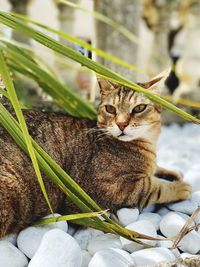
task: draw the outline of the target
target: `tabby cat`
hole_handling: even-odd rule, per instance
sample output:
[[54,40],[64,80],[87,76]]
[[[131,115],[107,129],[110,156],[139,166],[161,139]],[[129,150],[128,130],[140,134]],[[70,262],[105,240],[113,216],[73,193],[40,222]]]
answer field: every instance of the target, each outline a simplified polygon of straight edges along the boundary
[[[97,122],[84,118],[79,119],[66,115],[27,110],[23,112],[30,134],[39,145],[103,208],[107,208],[113,211],[123,207],[137,207],[141,210],[153,203],[176,201],[186,199],[190,197],[192,190],[190,186],[182,181],[180,176],[173,172],[157,167],[156,162],[156,144],[160,131],[161,124],[160,119],[161,107],[135,91],[128,89],[104,79],[100,78],[99,83],[102,101],[99,107]],[[0,128],[0,237],[16,232],[29,225],[34,221],[50,213],[49,209],[42,193],[30,160],[25,154],[15,143],[2,126]],[[43,175],[46,190],[54,212],[58,212],[64,209],[75,210],[75,206],[58,187]],[[158,94],[168,74],[162,73],[151,81],[140,85],[154,93]]]

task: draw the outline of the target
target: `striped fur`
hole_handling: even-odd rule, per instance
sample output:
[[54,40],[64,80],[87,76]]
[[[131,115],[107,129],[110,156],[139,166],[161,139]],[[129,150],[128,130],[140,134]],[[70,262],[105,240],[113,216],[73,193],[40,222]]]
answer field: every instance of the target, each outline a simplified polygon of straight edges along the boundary
[[[105,80],[100,82],[102,101],[99,108],[98,122],[85,119],[77,119],[67,115],[48,113],[44,113],[37,111],[23,111],[31,135],[40,146],[104,209],[115,211],[122,207],[137,207],[141,209],[153,203],[159,203],[187,199],[191,193],[191,187],[182,181],[178,174],[156,167],[156,143],[160,130],[160,108],[138,93],[110,83]],[[0,126],[0,237],[19,231],[41,217],[50,213],[42,193],[30,160],[16,144],[4,129]],[[43,175],[46,190],[54,212],[60,212],[64,210],[73,211],[78,210],[75,206],[53,182]],[[106,112],[105,108],[107,104],[116,106],[116,113],[111,115]],[[144,111],[137,114],[131,111],[139,104],[147,105]],[[125,135],[119,136],[119,126],[123,129]],[[126,123],[120,125],[119,122],[126,121]],[[162,179],[169,179],[169,182]],[[113,108],[107,110],[113,111]]]

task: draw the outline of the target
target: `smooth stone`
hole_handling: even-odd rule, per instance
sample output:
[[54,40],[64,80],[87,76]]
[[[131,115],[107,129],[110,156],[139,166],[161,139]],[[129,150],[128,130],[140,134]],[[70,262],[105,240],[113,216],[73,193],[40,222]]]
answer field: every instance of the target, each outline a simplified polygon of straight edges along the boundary
[[[199,212],[194,219],[194,221],[197,225],[198,224],[200,223],[200,212]],[[198,231],[199,233],[199,228]]]
[[169,212],[169,213],[165,215],[162,219],[160,223],[160,230],[163,235],[167,237],[171,237],[176,235],[180,232],[181,228],[185,225],[186,221],[180,215],[175,212]]
[[11,243],[8,241],[0,241],[0,266],[3,267],[26,267],[28,264],[28,260],[24,254]]
[[16,246],[17,242],[17,234],[12,234],[8,235],[4,237],[1,239],[0,240],[1,241],[7,241],[11,243],[15,246]]
[[196,172],[196,171],[200,172],[200,164],[197,163],[192,165],[192,170]]
[[119,238],[114,235],[110,234],[102,234],[89,241],[88,246],[87,248],[90,254],[93,255],[98,251],[102,249],[111,248],[122,248],[122,245],[119,239]]
[[192,197],[192,200],[198,205],[196,206],[200,206],[200,191],[197,191],[193,193],[191,199]]
[[[157,233],[155,228],[152,223],[146,220],[140,220],[128,225],[125,228],[135,231],[142,234],[150,236],[154,238],[157,238]],[[122,237],[120,237],[121,242],[122,244],[122,248],[127,251],[129,252],[133,252],[141,249],[145,247],[144,246],[132,241]],[[155,240],[137,239],[139,240],[149,245],[155,246],[153,245],[155,245],[157,241]]]
[[185,213],[189,215],[190,215],[196,210],[198,206],[196,202],[192,199],[192,196],[191,198],[186,200],[173,203],[169,204],[168,203],[168,208],[171,210],[180,212]]
[[191,170],[187,172],[184,177],[184,181],[188,183],[192,186],[193,190],[193,192],[199,191],[200,189],[200,173],[199,169],[198,171],[196,171]]
[[195,254],[199,252],[200,250],[200,235],[194,230],[193,230],[183,237],[184,238],[180,241],[179,245],[180,251],[181,249],[184,253],[185,252],[192,254]]
[[163,236],[159,235],[156,237],[164,240],[157,241],[157,246],[160,247],[164,247],[169,249],[173,253],[176,258],[180,257],[180,253],[178,249],[176,248],[172,250],[173,249],[170,249],[172,247],[173,246],[173,242],[170,240],[165,240],[165,238]]
[[144,212],[140,214],[138,220],[138,221],[142,220],[146,220],[151,222],[154,226],[156,229],[157,230],[159,229],[159,225],[161,220],[161,216],[159,214],[147,212]]
[[[166,215],[163,218],[160,223],[160,230],[164,236],[169,237],[171,237],[177,235],[181,230],[184,225],[185,225],[186,221],[178,214],[174,212],[171,212]],[[192,254],[196,254],[200,249],[200,235],[194,230],[193,230],[183,237],[179,244],[179,248],[184,252],[187,252]]]
[[88,265],[90,261],[92,258],[92,257],[88,251],[87,250],[83,250],[81,251],[82,255],[82,263],[81,267],[88,267]]
[[157,211],[157,215],[158,214],[162,217],[163,217],[171,211],[165,207],[162,208]]
[[153,204],[149,206],[148,207],[143,209],[142,212],[154,212],[155,208],[155,204]]
[[[181,212],[175,212],[180,216],[186,221],[188,221],[190,218],[190,216]],[[193,220],[190,226],[195,226],[195,224]]]
[[97,236],[103,234],[103,232],[101,231],[90,228],[85,228],[87,229],[81,229],[77,230],[73,237],[75,238],[79,245],[80,245],[81,249],[87,249],[88,244],[90,240],[95,238]]
[[70,224],[68,224],[68,228],[67,233],[71,235],[72,237],[74,235],[78,228],[77,227],[77,226]]
[[129,208],[123,208],[117,211],[117,215],[119,220],[119,222],[122,226],[126,226],[131,223],[136,221],[139,215],[139,211],[136,207],[135,209]]
[[[172,168],[169,169],[178,173],[180,172],[183,173],[181,172],[185,173],[189,168],[190,170],[191,165],[189,160],[184,158],[180,158],[176,160],[173,163]],[[179,170],[181,171],[178,171]]]
[[137,251],[132,253],[131,256],[132,256],[136,266],[146,265],[155,264],[164,261],[171,262],[169,261],[174,261],[176,258],[172,252],[168,249],[164,247],[158,247],[156,248],[148,248]]
[[131,254],[126,251],[122,249],[115,248],[111,248],[112,250],[118,253],[124,257],[129,261],[133,263],[134,263],[133,258],[132,259]]
[[[55,222],[47,224],[46,224],[48,227],[52,229],[57,228],[65,232],[69,231],[68,230],[68,225],[67,221],[62,220],[64,221]],[[48,218],[52,218],[53,216],[51,213],[50,215],[43,217],[43,219]],[[54,212],[54,217],[58,217],[63,215],[56,213],[55,214]]]
[[185,213],[188,215],[191,215],[200,205],[200,190],[195,192],[194,192],[189,199],[182,201],[174,203],[168,204],[168,208],[172,210],[180,212]]
[[47,232],[43,237],[40,245],[37,251],[34,256],[31,260],[28,266],[29,267],[57,267],[55,266],[64,267],[81,267],[82,261],[82,255],[80,247],[76,241],[75,239],[65,232],[59,229],[54,229],[52,230]]
[[[53,229],[60,229],[64,231],[65,232],[67,232],[68,227],[66,221],[61,221],[59,222],[46,224],[41,226],[31,226],[26,228],[20,232],[17,238],[17,243],[18,247],[27,257],[31,259],[37,250],[39,246],[41,241],[44,234]],[[60,214],[55,213],[54,216],[56,217],[60,216]],[[43,218],[49,218],[53,216],[51,215],[49,215]]]
[[107,249],[103,249],[95,253],[90,262],[88,266],[89,267],[132,267],[134,266],[134,262],[132,258],[128,253],[124,251],[119,249],[114,249],[111,248]]

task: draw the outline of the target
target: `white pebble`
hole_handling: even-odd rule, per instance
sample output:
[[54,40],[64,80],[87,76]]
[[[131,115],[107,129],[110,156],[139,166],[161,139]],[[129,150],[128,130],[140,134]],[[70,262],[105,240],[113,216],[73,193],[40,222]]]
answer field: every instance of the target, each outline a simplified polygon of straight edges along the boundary
[[168,262],[173,261],[176,259],[172,252],[168,249],[163,247],[159,247],[157,248],[149,248],[140,250],[132,253],[131,256],[132,256],[136,266],[146,265],[155,264],[159,262],[166,261]]
[[26,267],[28,263],[28,260],[24,254],[11,243],[8,241],[0,241],[0,266],[3,267]]
[[[67,222],[65,221],[61,221],[59,222],[46,224],[41,226],[31,226],[26,228],[20,232],[17,238],[17,243],[18,247],[27,257],[31,259],[35,253],[39,246],[42,238],[45,233],[55,228],[60,229],[66,232],[68,227],[67,226]],[[55,212],[54,216],[56,217],[60,216],[60,214],[56,214]],[[53,216],[51,215],[49,215],[43,218],[49,218]]]
[[37,251],[34,256],[31,260],[28,266],[29,267],[56,267],[54,266],[65,267],[69,266],[72,267],[81,267],[82,261],[82,255],[80,247],[73,237],[70,236],[70,235],[63,231],[59,229],[54,229],[52,230],[47,232],[43,237],[40,245]]
[[191,197],[191,199],[198,205],[196,206],[200,206],[200,191],[197,191],[193,193]]
[[[180,216],[186,221],[188,221],[190,218],[190,216],[184,213],[180,212],[176,212],[176,214]],[[190,226],[194,226],[195,224],[193,220],[191,224],[190,225]]]
[[[163,218],[160,223],[160,229],[163,235],[165,235],[167,237],[171,237],[177,235],[185,224],[187,222],[180,215],[174,212],[171,212],[166,215]],[[200,236],[197,232],[193,230],[183,237],[179,244],[179,247],[182,251],[191,253],[192,254],[196,254],[200,249]]]
[[183,172],[185,173],[191,166],[191,165],[188,159],[184,158],[179,158],[173,162],[172,168],[170,168],[171,170],[176,172],[179,173],[178,169],[179,171],[180,169],[181,174]]
[[83,250],[81,251],[82,255],[82,263],[81,267],[88,267],[88,265],[92,257],[88,251],[87,250]]
[[14,245],[14,247],[17,243],[17,234],[11,234],[9,235],[8,235],[4,237],[1,239],[0,240],[1,241],[8,241]]
[[142,212],[154,212],[155,208],[155,204],[153,204],[149,206],[148,207],[143,209]]
[[171,211],[165,207],[164,207],[160,209],[159,209],[157,213],[158,214],[162,217],[163,217],[168,213]]
[[186,222],[180,215],[175,212],[169,212],[169,213],[165,215],[162,219],[160,223],[160,230],[164,236],[169,237],[171,237],[177,235]]
[[117,215],[119,219],[119,222],[122,226],[126,226],[131,223],[137,220],[137,219],[139,215],[139,210],[135,208],[136,209],[128,208],[123,208],[117,211]]
[[170,248],[173,246],[173,242],[170,240],[166,240],[163,236],[159,235],[157,237],[161,239],[162,239],[164,240],[157,241],[157,246],[160,247],[164,247],[170,249],[171,253],[172,252],[176,258],[180,257],[180,253],[178,249],[176,248],[172,250]]
[[198,171],[189,170],[191,171],[188,171],[184,177],[184,181],[188,183],[192,186],[193,190],[193,192],[199,191],[200,189],[200,173],[199,169]]
[[111,249],[103,249],[95,253],[88,266],[89,267],[132,267],[134,264],[134,262],[131,256],[126,252],[122,250],[115,249],[109,248]]
[[[157,233],[155,228],[151,222],[144,220],[140,220],[142,221],[137,221],[127,226],[126,228],[137,232],[142,234],[150,236],[154,238],[157,238]],[[136,251],[143,248],[143,246],[135,242],[134,242],[122,237],[120,237],[120,241],[121,239],[123,249],[124,249],[130,252]],[[154,246],[156,243],[156,241],[154,240],[138,239],[144,243]]]
[[138,220],[138,221],[141,220],[145,220],[149,221],[153,224],[157,231],[159,229],[159,225],[161,220],[161,216],[159,214],[147,212],[144,212],[140,214]]
[[180,241],[179,245],[181,246],[179,247],[183,252],[187,252],[191,254],[195,254],[200,251],[200,235],[194,230],[192,231],[183,237],[184,238]]
[[170,210],[177,211],[188,214],[189,215],[191,215],[197,208],[198,207],[196,202],[191,198],[183,201],[181,201],[174,203],[172,203],[168,204],[168,207]]
[[102,249],[109,248],[122,248],[122,245],[119,239],[117,236],[110,234],[102,234],[104,235],[100,235],[89,241],[88,246],[87,248],[90,254],[93,255],[98,251]]
[[77,227],[75,225],[69,224],[68,223],[68,228],[67,233],[71,235],[72,237],[74,235],[77,230]]
[[73,236],[76,240],[80,246],[82,250],[83,249],[87,249],[87,245],[88,247],[89,240],[93,239],[97,236],[103,234],[103,232],[101,231],[90,228],[85,228],[87,229],[80,229],[77,231],[76,232]]

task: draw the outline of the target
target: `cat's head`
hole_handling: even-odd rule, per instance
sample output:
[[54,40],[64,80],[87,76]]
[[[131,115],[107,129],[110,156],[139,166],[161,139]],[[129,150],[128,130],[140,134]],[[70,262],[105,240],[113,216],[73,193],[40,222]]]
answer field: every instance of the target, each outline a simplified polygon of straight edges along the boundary
[[[161,107],[150,100],[142,94],[132,90],[128,89],[102,78],[98,79],[101,95],[101,104],[99,105],[97,125],[107,134],[112,136],[122,141],[130,141],[141,138],[146,139],[152,142],[157,141],[158,136],[160,132],[160,121]],[[160,91],[163,86],[165,81],[169,74],[170,70],[169,69],[156,76],[152,81],[145,83],[140,83],[139,85],[144,88],[156,94],[160,94]]]

